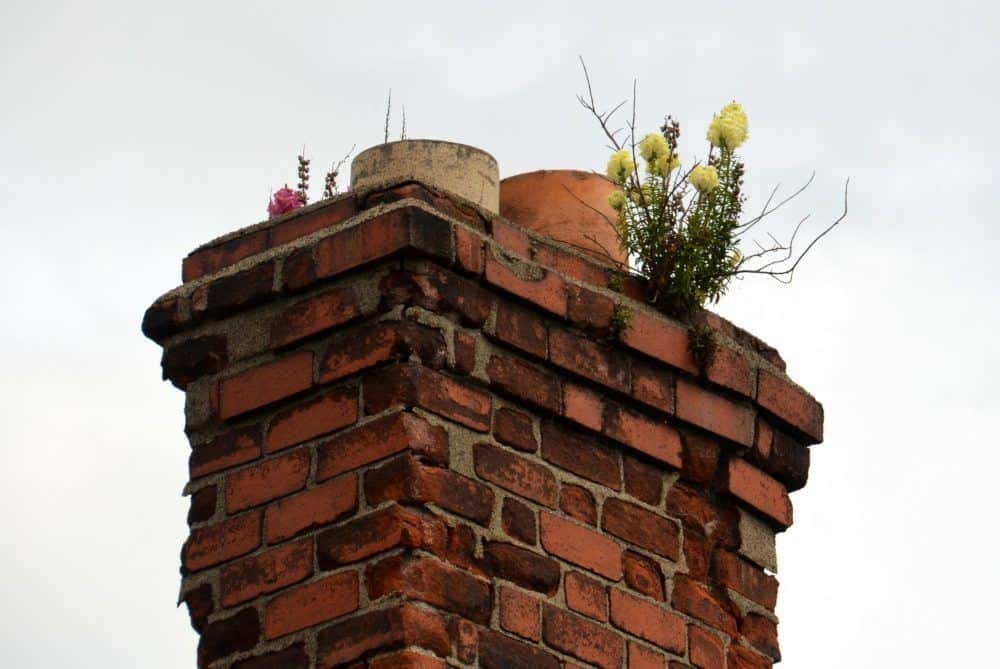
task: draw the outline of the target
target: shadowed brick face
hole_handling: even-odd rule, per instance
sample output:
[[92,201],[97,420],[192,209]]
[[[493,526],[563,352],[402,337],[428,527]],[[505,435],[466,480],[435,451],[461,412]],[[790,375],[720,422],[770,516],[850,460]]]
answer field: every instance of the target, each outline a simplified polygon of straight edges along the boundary
[[[785,376],[783,362],[771,348],[710,313],[702,319],[717,332],[717,353],[708,369],[699,370],[688,350],[688,328],[634,302],[642,284],[569,249],[411,183],[356,201],[350,195],[314,205],[197,250],[184,261],[184,284],[153,303],[143,320],[143,332],[163,346],[163,376],[185,391],[190,477],[189,537],[181,550],[182,596],[199,637],[197,667],[224,669],[758,669],[779,661],[773,541],[792,521],[791,492],[806,485],[810,445],[822,439],[822,406]],[[632,328],[615,333],[611,318],[621,306],[633,310]]]

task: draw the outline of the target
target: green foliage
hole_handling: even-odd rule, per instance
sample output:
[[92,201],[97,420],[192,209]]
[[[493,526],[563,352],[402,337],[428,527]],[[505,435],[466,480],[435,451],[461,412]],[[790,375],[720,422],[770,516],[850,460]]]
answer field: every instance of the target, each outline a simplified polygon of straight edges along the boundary
[[631,326],[634,314],[633,310],[625,304],[620,303],[616,303],[611,317],[611,327],[613,332],[616,336],[628,330]]

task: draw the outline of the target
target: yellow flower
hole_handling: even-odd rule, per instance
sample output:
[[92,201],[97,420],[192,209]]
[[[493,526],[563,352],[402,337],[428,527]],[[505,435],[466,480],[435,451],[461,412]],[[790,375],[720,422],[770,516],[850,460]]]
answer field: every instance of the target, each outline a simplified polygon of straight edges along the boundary
[[617,184],[624,184],[627,179],[635,171],[635,163],[630,152],[625,148],[613,154],[609,160],[607,167],[607,177]]
[[624,208],[627,201],[625,194],[620,190],[616,190],[608,197],[608,202],[611,207],[620,213]]
[[714,146],[727,148],[731,150],[736,148],[743,144],[748,137],[748,117],[740,104],[733,102],[724,107],[718,114],[714,116],[707,133],[707,139]]
[[650,166],[649,170],[652,174],[665,177],[673,170],[680,166],[680,158],[675,154],[665,154],[658,157],[654,165]]
[[644,203],[648,206],[653,203],[654,190],[649,184],[643,184],[641,187],[641,196],[640,194],[640,190],[632,190],[630,197],[633,203],[640,206]]
[[669,152],[669,147],[665,138],[661,133],[650,133],[643,138],[638,145],[641,157],[650,165],[655,164],[660,156],[666,156]]
[[715,167],[699,165],[693,168],[689,177],[689,181],[700,193],[707,193],[718,187],[719,183],[718,175]]

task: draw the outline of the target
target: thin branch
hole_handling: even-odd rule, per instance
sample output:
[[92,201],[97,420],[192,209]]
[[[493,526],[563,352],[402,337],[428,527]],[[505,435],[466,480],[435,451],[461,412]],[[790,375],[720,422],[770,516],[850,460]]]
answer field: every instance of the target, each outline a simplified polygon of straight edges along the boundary
[[628,100],[623,101],[617,105],[610,111],[603,114],[597,111],[596,104],[593,93],[592,86],[588,71],[582,56],[579,57],[583,70],[587,86],[588,96],[586,100],[582,95],[577,95],[577,99],[584,108],[592,113],[598,121],[603,131],[610,141],[615,150],[621,150],[622,146],[617,140],[616,135],[618,131],[612,132],[608,127],[608,121]]
[[391,112],[391,89],[390,87],[388,94],[387,106],[385,119],[384,130],[384,143],[388,143],[390,118]]

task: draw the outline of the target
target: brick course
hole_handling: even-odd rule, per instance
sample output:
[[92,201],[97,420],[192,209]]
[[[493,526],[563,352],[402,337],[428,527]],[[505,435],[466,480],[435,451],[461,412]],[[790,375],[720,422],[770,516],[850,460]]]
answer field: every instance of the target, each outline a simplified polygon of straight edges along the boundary
[[[793,521],[789,493],[806,484],[809,446],[822,438],[822,407],[788,378],[774,349],[709,313],[701,318],[718,332],[720,350],[708,369],[699,370],[687,349],[688,329],[634,301],[641,284],[547,239],[480,213],[414,183],[371,195],[363,204],[348,195],[229,236],[194,252],[184,261],[184,284],[152,305],[143,320],[143,332],[164,346],[163,376],[187,392],[191,533],[182,551],[182,598],[200,635],[197,666],[221,669],[416,668],[665,669],[767,667],[780,659],[774,610],[779,589],[761,547]],[[633,326],[617,334],[610,324],[617,304],[633,309]]]

